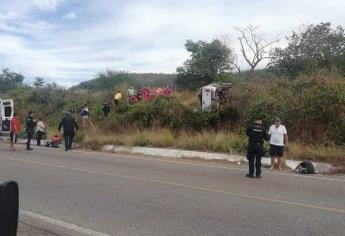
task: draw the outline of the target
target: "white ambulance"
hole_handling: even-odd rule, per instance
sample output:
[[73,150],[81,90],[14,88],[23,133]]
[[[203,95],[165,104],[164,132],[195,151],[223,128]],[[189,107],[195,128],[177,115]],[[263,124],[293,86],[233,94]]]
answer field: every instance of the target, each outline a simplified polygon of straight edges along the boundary
[[6,99],[2,100],[0,97],[0,122],[1,126],[0,130],[0,134],[5,133],[9,133],[10,131],[10,122],[13,116],[14,110],[14,104],[13,99]]

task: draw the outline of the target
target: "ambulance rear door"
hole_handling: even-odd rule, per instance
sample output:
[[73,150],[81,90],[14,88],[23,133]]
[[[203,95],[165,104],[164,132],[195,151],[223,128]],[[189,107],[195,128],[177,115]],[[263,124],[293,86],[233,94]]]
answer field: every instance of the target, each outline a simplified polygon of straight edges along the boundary
[[1,124],[1,133],[8,133],[10,130],[10,122],[13,116],[14,110],[14,106],[13,99],[5,99],[1,101],[0,106]]

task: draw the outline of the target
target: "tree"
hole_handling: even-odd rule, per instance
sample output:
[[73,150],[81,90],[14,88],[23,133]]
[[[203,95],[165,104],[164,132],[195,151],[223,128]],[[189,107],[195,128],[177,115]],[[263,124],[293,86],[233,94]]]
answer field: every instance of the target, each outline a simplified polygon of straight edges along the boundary
[[232,53],[231,54],[230,65],[234,67],[231,69],[236,69],[239,75],[240,73],[241,75],[241,67],[238,55],[232,47],[232,41],[230,39],[229,35],[225,34],[219,36],[219,39],[223,45],[225,45],[230,49]]
[[27,99],[30,103],[35,104],[37,110],[39,110],[37,113],[43,116],[54,113],[57,110],[61,109],[65,104],[64,99],[66,95],[66,91],[55,83],[49,83],[45,84],[43,78],[38,78],[38,76],[34,82],[35,89],[30,88],[29,95]]
[[44,78],[38,77],[36,77],[34,83],[33,81],[33,85],[36,87],[34,88],[42,88],[44,86],[45,82]]
[[94,79],[87,81],[81,83],[77,86],[74,88],[79,88],[91,90],[93,91],[98,90],[103,90],[112,91],[115,87],[120,86],[124,84],[132,84],[133,86],[134,81],[131,75],[126,72],[120,71],[106,70],[108,71],[98,73],[98,74],[95,79]]
[[202,41],[194,42],[191,40],[187,40],[185,44],[186,50],[191,53],[190,58],[184,62],[183,66],[176,68],[177,76],[177,85],[181,87],[193,89],[193,88],[197,87],[216,81],[221,77],[227,72],[231,70],[232,54],[232,50],[227,46],[223,44],[220,40],[216,39],[209,43]]
[[234,28],[241,34],[238,38],[240,44],[242,56],[250,67],[251,76],[254,76],[254,71],[257,66],[262,60],[272,58],[269,54],[271,46],[279,40],[267,42],[262,34],[257,33],[258,26],[249,26],[245,28],[240,28],[238,27]]
[[327,69],[329,70],[335,68],[345,74],[345,37],[344,30],[340,25],[335,29],[331,29],[331,23],[322,23],[322,22],[316,25],[308,25],[301,33],[293,32],[291,36],[286,38],[289,42],[287,47],[284,49],[280,48],[276,48],[273,53],[272,62],[273,67],[283,74],[287,74],[291,76],[295,76],[302,72],[312,72],[319,69]]
[[0,75],[0,92],[5,92],[21,87],[23,84],[24,76],[20,74],[13,72],[11,72],[7,67],[6,69],[2,69],[2,73]]

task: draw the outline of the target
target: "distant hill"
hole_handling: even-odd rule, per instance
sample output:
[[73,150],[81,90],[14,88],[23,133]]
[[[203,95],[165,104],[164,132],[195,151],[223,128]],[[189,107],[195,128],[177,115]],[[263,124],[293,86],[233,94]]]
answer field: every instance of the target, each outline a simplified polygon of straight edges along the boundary
[[138,86],[173,86],[176,76],[175,74],[150,73],[131,73],[112,71],[107,71],[105,72],[99,73],[97,77],[88,81],[83,82],[78,85],[71,88],[72,89],[86,89],[94,91],[97,90],[112,90],[116,87],[118,87],[125,84],[129,85]]

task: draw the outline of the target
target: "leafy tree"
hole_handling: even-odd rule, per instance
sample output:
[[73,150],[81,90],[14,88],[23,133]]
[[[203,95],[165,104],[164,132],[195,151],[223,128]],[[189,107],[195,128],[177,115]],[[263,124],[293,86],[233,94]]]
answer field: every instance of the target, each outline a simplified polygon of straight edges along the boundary
[[45,82],[44,78],[38,77],[36,77],[34,82],[33,83],[34,87],[37,88],[42,88],[44,86]]
[[225,75],[225,72],[231,71],[232,53],[230,48],[223,44],[220,40],[216,39],[209,43],[202,41],[194,42],[191,40],[187,40],[185,47],[187,51],[191,53],[190,58],[184,62],[183,66],[176,68],[177,76],[176,82],[178,86],[191,89],[197,87],[216,81],[221,77]]
[[20,74],[13,72],[12,72],[7,68],[2,70],[2,73],[0,73],[0,92],[6,92],[10,90],[18,88],[22,86],[23,86],[23,84],[24,76]]
[[276,48],[274,51],[272,61],[273,68],[277,69],[277,71],[283,74],[287,74],[291,76],[295,76],[302,72],[312,72],[319,69],[331,69],[336,68],[343,73],[345,73],[345,38],[344,29],[340,26],[336,27],[336,29],[331,29],[331,23],[320,23],[316,25],[308,25],[302,33],[293,32],[291,36],[287,38],[289,42],[288,46],[284,49],[280,48]]
[[81,84],[77,86],[74,88],[88,89],[93,91],[98,90],[106,90],[111,91],[115,87],[124,84],[128,83],[132,84],[133,83],[133,79],[129,74],[125,72],[108,70],[104,72],[101,72],[97,75],[95,79],[80,83]]

